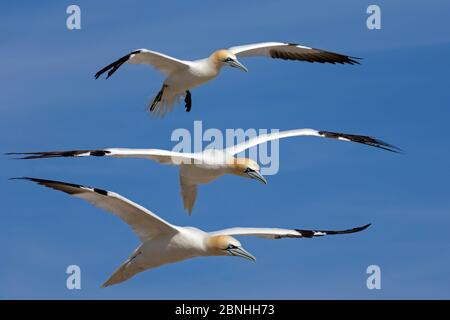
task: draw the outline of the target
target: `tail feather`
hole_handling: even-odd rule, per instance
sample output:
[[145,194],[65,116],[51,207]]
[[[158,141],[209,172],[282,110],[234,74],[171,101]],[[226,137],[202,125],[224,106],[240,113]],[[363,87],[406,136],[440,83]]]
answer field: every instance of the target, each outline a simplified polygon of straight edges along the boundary
[[174,106],[181,103],[181,100],[185,98],[186,93],[174,93],[167,89],[166,88],[162,94],[159,93],[152,98],[146,110],[152,115],[158,117],[162,117],[173,110]]
[[130,261],[128,260],[122,264],[110,277],[108,280],[103,283],[101,287],[104,288],[113,285],[123,282],[127,280],[135,274],[129,275],[129,274],[125,272],[125,270]]
[[104,282],[101,287],[103,288],[123,282],[129,279],[138,273],[144,271],[145,269],[140,267],[135,259],[142,253],[140,249],[142,245],[135,249],[135,250],[129,258],[111,275],[109,279]]

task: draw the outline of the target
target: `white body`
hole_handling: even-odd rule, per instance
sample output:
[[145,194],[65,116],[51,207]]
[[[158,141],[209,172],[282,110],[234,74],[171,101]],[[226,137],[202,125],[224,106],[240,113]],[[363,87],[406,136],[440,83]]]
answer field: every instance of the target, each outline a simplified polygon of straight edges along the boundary
[[[160,100],[156,105],[155,112],[154,114],[162,116],[171,111],[175,105],[179,103],[186,96],[186,92],[213,79],[218,75],[219,71],[207,58],[195,61],[184,61],[188,67],[169,74],[162,84],[164,89]],[[156,96],[151,99],[149,106],[150,108]]]
[[198,229],[190,227],[176,227],[179,232],[169,237],[164,234],[143,242],[133,253],[128,260],[123,263],[114,273],[105,285],[118,283],[124,281],[145,270],[158,267],[163,265],[177,262],[196,257],[208,255],[208,250],[206,246],[206,240],[209,235]]
[[197,154],[195,158],[201,160],[196,160],[191,164],[180,164],[180,176],[189,184],[207,184],[220,177],[231,172],[230,166],[234,161],[235,159],[233,155],[224,150],[213,149],[209,149]]
[[213,63],[208,59],[199,59],[201,60],[189,61],[184,61],[188,66],[188,68],[169,74],[165,80],[164,79],[164,84],[168,86],[168,89],[175,93],[184,95],[186,91],[192,89],[213,79],[219,74],[219,71]]

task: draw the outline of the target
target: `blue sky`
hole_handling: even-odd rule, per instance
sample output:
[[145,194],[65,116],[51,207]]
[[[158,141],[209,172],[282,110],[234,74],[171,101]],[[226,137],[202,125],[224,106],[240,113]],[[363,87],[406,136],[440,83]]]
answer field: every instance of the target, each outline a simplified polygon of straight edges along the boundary
[[[67,1],[0,3],[0,58],[2,62],[0,77],[0,152],[116,147],[173,148],[170,135],[175,128],[193,128],[193,120],[202,120],[204,128],[313,128],[373,135],[403,148],[406,154],[399,155],[359,145],[314,139],[290,139],[280,142],[280,171],[265,185],[228,176],[201,188],[192,218],[185,215],[179,195],[178,169],[139,159],[53,159],[37,161],[17,161],[1,156],[0,187],[2,198],[0,233],[1,248],[0,299],[53,298],[71,299],[108,298],[164,299],[239,298],[335,299],[450,298],[450,262],[449,131],[450,2],[444,1],[376,1],[382,11],[382,30],[371,31],[366,28],[366,7],[374,2],[356,0],[343,2],[255,1],[200,4],[195,2],[77,1],[82,11],[82,30],[70,31],[65,27]],[[31,176],[85,184],[115,191],[145,206],[174,224],[195,226],[207,230],[236,226],[315,228],[345,228],[370,223],[374,224],[364,232],[349,236],[271,241],[242,237],[242,244],[259,259],[254,263],[238,258],[199,258],[142,273],[126,283],[106,289],[98,288],[140,243],[128,227],[118,219],[79,200],[29,183],[6,180],[15,176]],[[217,80],[192,91],[194,104],[188,115],[181,106],[164,119],[151,119],[144,111],[147,101],[158,91],[164,76],[142,66],[125,66],[107,81],[94,81],[95,71],[134,48],[146,47],[188,60],[208,56],[214,49],[258,41],[290,41],[364,58],[361,66],[339,66],[277,61],[260,58],[242,60],[250,70],[249,74],[226,68]],[[68,291],[65,286],[67,265],[78,264],[82,271],[82,290]],[[382,267],[382,290],[366,289],[366,268],[373,263]]]

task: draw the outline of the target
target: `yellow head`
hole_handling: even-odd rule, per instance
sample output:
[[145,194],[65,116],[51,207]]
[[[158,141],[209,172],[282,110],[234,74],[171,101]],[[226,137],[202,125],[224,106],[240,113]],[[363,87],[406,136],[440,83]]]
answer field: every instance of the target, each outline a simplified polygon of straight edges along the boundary
[[260,171],[260,167],[257,162],[249,158],[234,158],[231,166],[231,170],[233,174],[248,178],[251,178],[259,181],[267,185],[267,180],[261,175]]
[[209,251],[211,255],[215,255],[219,256],[223,255],[238,256],[251,260],[255,261],[257,259],[243,248],[240,242],[236,239],[230,236],[226,235],[219,235],[215,236],[208,237],[206,244]]
[[210,60],[219,68],[223,67],[224,66],[228,66],[240,69],[243,71],[247,72],[248,70],[245,66],[238,61],[236,55],[234,54],[230,51],[225,49],[215,51],[210,57]]

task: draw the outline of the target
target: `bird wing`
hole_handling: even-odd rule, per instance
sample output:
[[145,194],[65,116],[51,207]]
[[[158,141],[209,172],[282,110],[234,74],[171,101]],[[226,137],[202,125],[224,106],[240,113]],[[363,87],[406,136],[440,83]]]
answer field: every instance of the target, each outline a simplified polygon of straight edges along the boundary
[[201,156],[197,154],[176,152],[158,149],[138,149],[116,148],[106,148],[108,149],[84,150],[54,151],[42,152],[11,153],[6,153],[9,155],[18,155],[23,156],[18,159],[35,159],[46,158],[69,157],[87,157],[91,156],[100,157],[131,158],[141,158],[154,160],[160,163],[177,165],[184,164],[190,164],[197,160],[201,162]]
[[329,138],[359,143],[383,149],[393,152],[399,152],[400,149],[392,145],[372,137],[366,136],[332,132],[326,131],[320,131],[313,129],[296,129],[292,130],[263,134],[226,149],[227,152],[234,155],[252,147],[266,142],[283,138],[299,136],[313,136],[325,138]]
[[129,225],[142,242],[146,241],[153,238],[158,235],[165,234],[173,234],[178,232],[177,228],[143,207],[114,192],[104,190],[80,185],[56,181],[25,177],[23,178],[14,178],[32,181],[49,188],[61,191],[84,200],[96,206],[112,213]]
[[150,65],[154,67],[166,75],[168,75],[174,72],[188,68],[189,66],[188,62],[177,59],[161,53],[145,49],[138,49],[120,58],[102,69],[95,74],[95,78],[97,79],[104,73],[108,71],[107,78],[108,78],[118,70],[124,63],[139,64],[145,64]]
[[355,64],[359,64],[355,57],[352,57],[345,55],[327,51],[291,43],[273,42],[266,42],[262,43],[258,43],[232,47],[228,49],[230,51],[238,57],[264,56],[277,59],[292,60],[323,63]]
[[208,233],[212,236],[222,235],[237,236],[253,236],[271,239],[292,238],[309,238],[323,236],[327,235],[346,234],[352,233],[359,232],[369,227],[371,225],[369,224],[363,226],[350,229],[342,230],[312,230],[292,229],[270,228],[247,228],[239,227],[226,229]]
[[188,212],[190,216],[192,214],[192,210],[194,206],[197,196],[197,184],[193,184],[188,182],[188,179],[184,178],[181,174],[180,176],[181,194],[181,195],[183,199],[184,207]]

